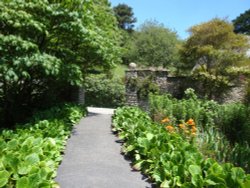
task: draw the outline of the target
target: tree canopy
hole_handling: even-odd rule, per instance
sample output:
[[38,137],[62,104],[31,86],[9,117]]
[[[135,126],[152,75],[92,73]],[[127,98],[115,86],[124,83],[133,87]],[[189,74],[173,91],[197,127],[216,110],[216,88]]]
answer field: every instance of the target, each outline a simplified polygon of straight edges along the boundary
[[117,6],[113,7],[114,12],[117,19],[119,28],[120,28],[127,31],[133,31],[134,24],[137,20],[134,16],[133,10],[132,7],[131,7],[126,4],[118,4]]
[[114,65],[114,63],[120,61],[119,56],[119,34],[115,19],[107,1],[69,0],[15,0],[11,1],[7,0],[0,1],[0,102],[5,114],[7,124],[14,121],[13,112],[17,115],[18,111],[24,111],[23,107],[28,108],[32,108],[35,104],[38,105],[40,100],[53,90],[57,95],[61,95],[60,91],[70,85],[74,86],[78,86],[82,85],[84,75],[90,70],[96,67],[108,69]]
[[125,55],[129,62],[136,62],[140,66],[148,66],[159,67],[157,66],[169,67],[173,66],[178,59],[178,53],[177,46],[181,43],[178,39],[177,34],[173,31],[167,28],[155,21],[148,21],[141,25],[139,29],[133,33],[132,38],[126,45],[127,49],[127,54]]
[[183,46],[181,50],[182,68],[186,69],[189,73],[193,73],[197,75],[199,79],[203,79],[206,83],[209,91],[213,92],[213,87],[220,87],[224,84],[227,84],[230,80],[230,76],[234,75],[232,73],[233,67],[240,67],[244,60],[245,54],[248,47],[246,37],[233,33],[234,28],[232,24],[227,21],[215,18],[211,21],[196,25],[190,28],[189,31],[191,35],[187,40]]
[[250,35],[250,9],[239,15],[235,20],[233,20],[234,27],[235,27],[234,31],[237,33],[240,33]]

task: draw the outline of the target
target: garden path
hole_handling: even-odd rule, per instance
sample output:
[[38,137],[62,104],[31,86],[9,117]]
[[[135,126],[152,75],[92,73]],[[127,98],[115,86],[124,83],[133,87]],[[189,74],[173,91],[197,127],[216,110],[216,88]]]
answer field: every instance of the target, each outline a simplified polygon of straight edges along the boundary
[[138,172],[133,171],[128,161],[124,159],[123,155],[120,154],[121,147],[116,136],[111,133],[111,117],[114,109],[88,108],[89,115],[80,121],[79,125],[75,126],[71,137],[68,141],[64,157],[62,162],[58,170],[58,174],[55,180],[60,184],[60,188],[148,188],[152,186],[143,178],[143,176]]

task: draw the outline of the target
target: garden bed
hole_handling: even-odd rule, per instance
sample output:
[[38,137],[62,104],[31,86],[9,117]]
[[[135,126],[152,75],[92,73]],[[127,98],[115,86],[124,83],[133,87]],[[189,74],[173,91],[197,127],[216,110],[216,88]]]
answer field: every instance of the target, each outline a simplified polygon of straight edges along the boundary
[[56,186],[56,182],[52,179],[56,178],[56,173],[58,166],[62,159],[62,154],[65,147],[66,141],[70,135],[73,125],[75,125],[85,113],[82,107],[70,105],[65,105],[60,107],[56,107],[46,111],[38,113],[34,116],[30,123],[17,126],[15,130],[2,130],[0,133],[0,187],[6,187],[27,188],[38,187],[47,188]]

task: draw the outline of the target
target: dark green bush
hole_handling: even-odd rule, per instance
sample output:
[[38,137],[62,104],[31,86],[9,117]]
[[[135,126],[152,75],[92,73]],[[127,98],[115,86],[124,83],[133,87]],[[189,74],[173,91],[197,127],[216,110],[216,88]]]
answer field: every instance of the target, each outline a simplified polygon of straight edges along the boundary
[[104,75],[92,75],[88,77],[87,77],[85,81],[85,103],[87,106],[108,107],[114,108],[120,106],[124,105],[125,101],[125,86],[120,79],[111,79],[107,77]]

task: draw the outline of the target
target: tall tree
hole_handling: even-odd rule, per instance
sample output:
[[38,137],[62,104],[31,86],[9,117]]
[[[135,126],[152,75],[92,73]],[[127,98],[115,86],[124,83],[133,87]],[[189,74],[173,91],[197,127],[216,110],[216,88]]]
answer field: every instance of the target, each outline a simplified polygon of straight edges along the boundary
[[141,25],[139,29],[133,33],[132,39],[128,42],[126,46],[127,50],[127,54],[125,55],[129,62],[135,62],[139,64],[137,65],[144,66],[151,66],[156,67],[161,66],[171,68],[178,60],[178,54],[177,47],[180,43],[176,33],[167,28],[155,21],[148,21]]
[[234,31],[237,33],[240,33],[250,35],[250,9],[249,9],[239,16],[234,20],[233,21],[234,27],[235,27]]
[[232,24],[227,21],[216,18],[208,22],[193,26],[189,30],[191,36],[187,40],[180,51],[183,64],[182,63],[182,68],[186,69],[190,73],[192,73],[197,76],[198,79],[203,80],[203,85],[207,90],[206,94],[210,95],[215,92],[215,88],[224,88],[221,86],[226,86],[232,77],[234,75],[232,71],[234,67],[240,67],[244,61],[245,55],[247,48],[247,41],[245,36],[236,34],[233,32],[234,28]]
[[129,6],[125,4],[119,4],[113,8],[115,15],[117,19],[119,28],[130,32],[133,31],[134,25],[134,24],[137,20],[134,16],[133,9]]
[[[112,23],[106,23],[110,26],[104,28],[106,12],[100,11],[103,7],[111,12],[111,8],[106,4],[99,5],[92,1],[82,0],[21,0],[11,1],[7,0],[0,1],[0,103],[4,114],[5,124],[10,125],[21,118],[17,116],[33,111],[30,109],[45,104],[40,102],[44,99],[59,98],[57,97],[64,94],[64,90],[70,86],[81,86],[85,73],[97,66],[106,69],[112,67],[115,62],[119,61],[119,48],[116,35],[115,17]],[[103,25],[99,26],[99,20],[95,17],[99,13],[103,18]]]

